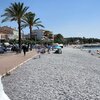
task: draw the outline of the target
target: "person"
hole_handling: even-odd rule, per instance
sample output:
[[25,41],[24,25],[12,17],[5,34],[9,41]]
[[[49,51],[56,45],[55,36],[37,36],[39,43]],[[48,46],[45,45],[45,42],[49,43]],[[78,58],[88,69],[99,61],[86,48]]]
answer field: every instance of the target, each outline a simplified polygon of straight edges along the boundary
[[25,57],[26,54],[26,51],[27,49],[25,44],[22,45],[22,49]]
[[90,50],[87,52],[91,53],[91,50]]
[[39,56],[40,59],[41,55],[40,57],[41,50],[41,47],[39,45],[37,48],[37,52]]
[[52,46],[48,45],[48,49],[47,50],[48,54],[50,54],[50,51],[51,47]]
[[98,50],[97,49],[97,54],[100,54],[100,51]]
[[54,53],[58,54],[62,54],[62,50],[61,49],[57,49]]

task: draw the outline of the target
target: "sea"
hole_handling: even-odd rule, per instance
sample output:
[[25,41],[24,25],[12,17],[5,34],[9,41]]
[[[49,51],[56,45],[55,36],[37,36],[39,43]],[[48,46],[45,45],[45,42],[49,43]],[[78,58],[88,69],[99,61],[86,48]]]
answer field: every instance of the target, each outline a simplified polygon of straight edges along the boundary
[[[84,47],[80,50],[85,51],[91,54],[92,55],[96,56],[100,58],[100,46],[96,46],[98,47]],[[99,53],[98,54],[98,52],[99,52]]]
[[100,47],[84,47],[81,49],[86,50],[100,50]]

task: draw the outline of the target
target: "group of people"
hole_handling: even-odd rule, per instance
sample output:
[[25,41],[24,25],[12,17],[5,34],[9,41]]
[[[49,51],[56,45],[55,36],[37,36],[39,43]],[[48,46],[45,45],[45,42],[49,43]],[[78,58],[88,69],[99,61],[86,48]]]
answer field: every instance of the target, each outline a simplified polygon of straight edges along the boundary
[[[48,46],[39,45],[34,48],[37,50],[37,53],[41,54],[39,53],[44,54],[46,51],[47,48],[47,52],[50,53],[51,46],[50,48],[49,44]],[[22,50],[24,54],[25,57],[27,50],[28,52],[28,48],[26,44],[22,44]]]
[[100,54],[100,51],[98,50],[97,49],[97,54]]
[[[38,54],[41,55],[39,54],[43,54],[47,52],[49,54],[50,54],[50,50],[53,50],[54,49],[52,45],[35,45],[35,49],[36,49]],[[23,44],[22,47],[22,49],[25,57],[27,50],[27,45]],[[60,49],[58,49],[54,52],[57,53],[61,54],[62,52],[62,50]]]
[[50,46],[46,46],[40,45],[36,47],[38,53],[42,53],[42,54],[47,52],[50,53],[50,48],[51,50]]
[[100,56],[100,50],[97,50],[94,52],[90,50],[88,52],[92,54],[90,55],[99,54]]

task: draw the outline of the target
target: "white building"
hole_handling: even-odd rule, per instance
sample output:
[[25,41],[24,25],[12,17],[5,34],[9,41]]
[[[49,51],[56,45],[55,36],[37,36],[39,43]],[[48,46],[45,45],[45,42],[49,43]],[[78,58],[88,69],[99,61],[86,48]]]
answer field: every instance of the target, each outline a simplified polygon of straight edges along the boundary
[[14,39],[18,40],[18,31],[14,29],[13,32],[13,34],[9,34],[8,37],[10,39]]
[[34,37],[39,40],[41,40],[44,36],[44,30],[40,29],[36,29],[35,31],[34,29],[32,33],[33,37]]

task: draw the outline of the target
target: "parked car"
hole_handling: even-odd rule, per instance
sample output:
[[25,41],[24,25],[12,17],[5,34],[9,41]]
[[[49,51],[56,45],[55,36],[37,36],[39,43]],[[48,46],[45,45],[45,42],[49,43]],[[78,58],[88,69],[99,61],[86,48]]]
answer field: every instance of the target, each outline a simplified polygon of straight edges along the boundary
[[0,53],[4,53],[5,52],[3,48],[1,46],[0,48]]
[[7,51],[6,47],[2,45],[0,45],[0,49],[1,47],[4,51],[5,53]]
[[12,47],[12,45],[10,45],[6,47],[7,51],[11,51]]
[[11,49],[11,51],[16,52],[20,51],[19,50],[19,49],[18,45],[13,45]]

